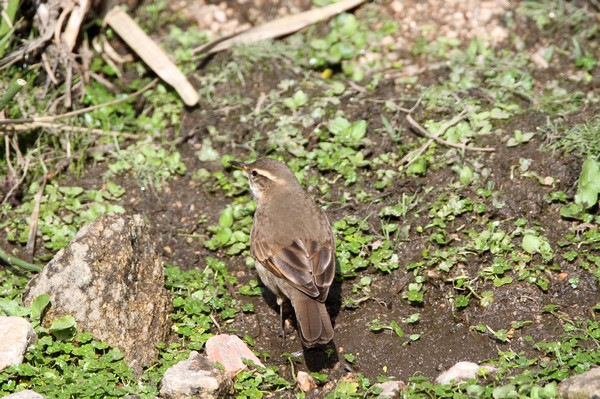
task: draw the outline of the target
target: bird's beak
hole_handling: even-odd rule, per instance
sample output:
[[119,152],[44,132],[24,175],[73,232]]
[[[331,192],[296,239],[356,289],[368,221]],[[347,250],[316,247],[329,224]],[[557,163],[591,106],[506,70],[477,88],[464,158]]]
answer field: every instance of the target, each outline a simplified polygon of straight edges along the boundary
[[240,169],[244,171],[246,170],[247,166],[245,163],[237,161],[232,161],[234,160],[230,161],[229,160],[229,164],[235,168]]

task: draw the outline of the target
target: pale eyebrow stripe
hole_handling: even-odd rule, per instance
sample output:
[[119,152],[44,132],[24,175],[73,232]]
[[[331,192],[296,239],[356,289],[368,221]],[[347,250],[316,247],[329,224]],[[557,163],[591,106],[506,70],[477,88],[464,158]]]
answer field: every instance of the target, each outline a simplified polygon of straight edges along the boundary
[[279,180],[276,176],[265,170],[259,169],[254,169],[256,170],[260,173],[259,174],[267,178],[272,181],[276,181],[275,182]]

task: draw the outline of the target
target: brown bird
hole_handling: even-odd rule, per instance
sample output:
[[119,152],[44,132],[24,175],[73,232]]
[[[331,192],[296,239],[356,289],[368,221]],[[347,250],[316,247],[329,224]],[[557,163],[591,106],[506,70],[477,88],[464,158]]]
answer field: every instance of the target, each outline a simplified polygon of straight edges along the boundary
[[334,333],[330,318],[325,305],[329,290],[335,274],[335,244],[332,229],[325,213],[304,190],[293,173],[285,164],[271,158],[263,158],[250,164],[230,160],[231,165],[241,169],[249,179],[250,188],[257,203],[250,239],[251,252],[259,275],[264,284],[276,295],[280,311],[284,300],[289,299],[294,309],[299,328],[299,335],[304,346],[309,348],[319,344],[326,344],[332,340]]

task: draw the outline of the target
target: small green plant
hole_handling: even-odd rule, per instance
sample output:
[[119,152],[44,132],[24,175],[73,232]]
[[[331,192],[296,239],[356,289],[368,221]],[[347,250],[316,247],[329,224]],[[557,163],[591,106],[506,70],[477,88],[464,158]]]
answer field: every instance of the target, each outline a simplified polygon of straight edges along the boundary
[[308,100],[308,96],[301,90],[300,90],[295,93],[293,97],[289,98],[285,98],[282,103],[288,108],[293,111],[295,111],[307,104]]
[[[173,330],[187,342],[187,349],[198,350],[202,349],[206,341],[213,335],[211,331],[215,328],[224,329],[227,324],[231,322],[240,311],[252,311],[252,307],[241,303],[232,297],[229,287],[237,283],[237,279],[228,272],[224,262],[210,257],[206,261],[206,266],[201,270],[195,269],[184,271],[171,265],[165,269],[166,280],[165,285],[174,295],[173,303],[174,311],[172,318],[174,325]],[[220,324],[215,316],[220,320]]]
[[131,173],[137,180],[141,187],[161,189],[164,182],[175,175],[182,175],[186,173],[186,165],[182,162],[180,153],[176,151],[169,152],[165,149],[152,145],[140,143],[129,147],[123,150],[119,150],[115,153],[116,161],[112,162],[108,166],[108,170],[105,175],[107,178],[126,173]]
[[[67,245],[80,227],[102,215],[115,212],[120,213],[124,212],[123,206],[112,204],[124,194],[123,188],[111,182],[106,183],[105,188],[98,190],[86,190],[80,187],[59,186],[58,182],[52,181],[44,187],[44,194],[40,200],[40,214],[38,220],[38,232],[47,248],[53,251],[58,251]],[[1,225],[7,229],[7,238],[11,241],[21,243],[27,243],[29,234],[30,216],[34,210],[36,201],[34,197],[40,189],[39,183],[31,183],[27,196],[28,200],[19,207],[11,211],[11,218]]]
[[390,324],[380,322],[379,319],[375,319],[369,322],[369,327],[371,331],[378,332],[385,330],[389,330],[401,338],[405,336],[405,332],[403,330],[396,321],[393,320]]
[[598,197],[600,193],[600,163],[592,159],[588,159],[583,163],[581,172],[578,180],[577,191],[573,202],[561,207],[560,214],[566,218],[576,219],[589,222],[595,219],[596,223],[600,223],[600,218],[592,215],[586,212],[598,203]]
[[293,389],[294,384],[279,376],[277,367],[267,367],[265,368],[252,365],[253,369],[243,371],[237,374],[234,383],[234,388],[236,392],[236,397],[242,399],[248,399],[261,398],[265,396],[269,393],[277,392],[282,394]]
[[318,169],[322,171],[334,171],[341,175],[348,185],[356,182],[357,178],[357,168],[367,167],[368,163],[361,149],[370,142],[366,137],[367,129],[367,122],[363,120],[359,120],[352,123],[342,117],[337,117],[326,124],[327,129],[318,128],[314,133],[320,138],[319,149],[314,151],[314,155],[304,154],[304,157],[315,159]]
[[211,238],[205,242],[205,246],[212,250],[225,249],[225,253],[229,255],[237,255],[249,248],[249,243],[250,239],[249,235],[252,224],[252,217],[256,208],[254,201],[248,201],[244,203],[237,203],[230,205],[223,210],[220,215],[218,225],[208,227],[207,230],[213,234]]
[[529,0],[520,4],[516,11],[519,14],[525,16],[534,20],[538,29],[545,30],[552,32],[562,27],[572,27],[578,31],[587,24],[585,23],[590,17],[589,13],[583,8],[578,7],[568,2],[560,0],[553,0],[541,2],[533,0]]
[[424,300],[424,286],[423,284],[425,280],[422,276],[415,276],[415,282],[408,284],[407,291],[403,292],[402,296],[410,302],[413,303],[422,303]]
[[541,235],[529,234],[524,234],[522,241],[522,247],[526,252],[530,254],[534,254],[539,253],[544,260],[548,261],[553,259],[554,255],[553,251],[547,239]]
[[332,20],[329,25],[330,31],[326,36],[314,38],[308,42],[308,47],[303,46],[299,51],[298,56],[302,63],[307,63],[310,68],[321,69],[340,65],[345,75],[356,81],[361,81],[365,76],[365,67],[355,60],[370,45],[380,38],[397,30],[396,23],[389,22],[375,31],[370,29],[365,23],[352,14],[342,13]]
[[[399,267],[399,261],[397,253],[395,252],[393,242],[386,240],[377,240],[375,236],[366,234],[369,230],[368,225],[363,221],[353,218],[347,218],[334,223],[333,228],[339,238],[336,245],[337,256],[340,266],[340,274],[345,278],[355,277],[359,271],[371,265],[377,270],[386,273]],[[364,255],[368,251],[370,255]]]
[[525,132],[525,133],[518,129],[514,130],[514,135],[508,139],[507,144],[508,147],[512,147],[516,146],[520,144],[527,143],[531,140],[535,133],[531,132]]

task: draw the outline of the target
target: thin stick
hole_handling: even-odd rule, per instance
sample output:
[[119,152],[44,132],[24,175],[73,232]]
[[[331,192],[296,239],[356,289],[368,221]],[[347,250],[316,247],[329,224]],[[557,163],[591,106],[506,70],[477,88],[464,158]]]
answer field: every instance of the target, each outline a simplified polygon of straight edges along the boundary
[[15,119],[8,119],[0,120],[0,125],[29,123],[50,122],[86,113],[109,106],[111,106],[131,99],[140,95],[155,85],[159,79],[155,79],[141,89],[122,98],[109,101],[105,103],[80,109],[62,114],[51,116]]
[[[412,118],[411,114],[407,114],[406,117],[407,121],[418,131],[424,136],[437,142],[451,147],[467,150],[476,151],[489,152],[493,152],[497,150],[492,147],[479,147],[469,146],[462,144],[458,144],[449,142],[438,137],[444,132],[441,130],[434,135],[431,134]],[[462,116],[459,120],[467,113],[463,110],[460,115]],[[451,125],[444,129],[444,131],[451,126]]]
[[[45,122],[31,122],[27,123],[20,123],[6,128],[7,131],[16,133],[25,132],[35,128],[44,128],[60,130],[62,132],[74,132],[89,133],[100,136],[106,136],[121,137],[133,139],[139,138],[139,135],[131,133],[112,131],[105,131],[101,129],[75,126],[70,126],[65,124]],[[4,136],[8,134],[7,132],[0,132],[0,136]]]
[[[27,174],[28,169],[30,161],[30,157],[26,157],[23,173],[21,177],[10,189],[7,194],[6,194],[4,199],[0,205],[3,205],[7,203],[10,199],[15,191],[17,190],[24,180]],[[16,176],[16,171],[15,173],[13,169],[13,172]]]
[[14,266],[22,268],[26,270],[37,272],[41,271],[43,268],[43,266],[29,263],[20,259],[12,257],[7,254],[0,248],[0,260],[4,262],[10,266]]
[[44,174],[43,180],[38,191],[34,197],[34,207],[32,212],[30,221],[29,226],[29,233],[28,240],[26,246],[26,251],[29,255],[31,259],[33,259],[35,250],[35,242],[37,234],[38,227],[39,213],[41,200],[44,192],[47,179],[47,174]]
[[[446,123],[436,132],[434,136],[427,141],[418,151],[416,155],[407,163],[406,167],[410,166],[414,162],[422,155],[433,142],[435,137],[439,136],[444,133],[447,129],[451,127],[463,119],[466,114],[466,110],[463,110],[461,113],[453,117],[450,121]],[[404,157],[400,160],[400,164],[403,164],[410,157],[412,153],[409,153]],[[414,106],[411,111],[415,109]],[[406,115],[409,116],[410,114]]]

